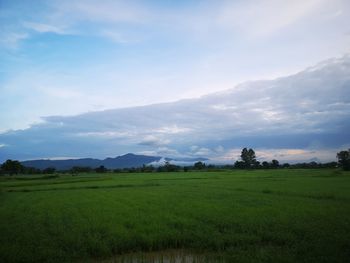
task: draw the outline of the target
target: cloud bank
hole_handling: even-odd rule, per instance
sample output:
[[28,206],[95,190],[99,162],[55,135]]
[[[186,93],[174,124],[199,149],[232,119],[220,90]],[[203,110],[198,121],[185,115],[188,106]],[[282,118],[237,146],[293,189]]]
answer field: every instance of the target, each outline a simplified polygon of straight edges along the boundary
[[93,112],[72,116],[52,116],[43,118],[43,122],[27,129],[10,131],[0,134],[0,162],[7,158],[26,159],[57,157],[92,157],[103,158],[107,156],[115,156],[129,152],[177,158],[204,157],[210,158],[214,162],[231,162],[238,157],[241,147],[252,147],[256,149],[261,160],[276,158],[283,161],[299,161],[317,158],[321,161],[334,160],[336,150],[349,146],[350,110],[350,56],[345,56],[340,58],[330,59],[291,76],[270,80],[246,82],[224,92],[214,93],[194,99],[181,100],[176,102]]

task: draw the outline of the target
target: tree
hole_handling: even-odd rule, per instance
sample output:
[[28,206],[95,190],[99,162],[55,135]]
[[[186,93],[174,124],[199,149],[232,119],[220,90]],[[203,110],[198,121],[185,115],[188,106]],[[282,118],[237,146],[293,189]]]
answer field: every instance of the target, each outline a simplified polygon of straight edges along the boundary
[[156,169],[152,166],[154,165],[146,165],[144,163],[142,167],[138,169],[140,172],[152,172]]
[[284,168],[289,168],[290,166],[290,164],[289,163],[285,163],[281,166]]
[[23,169],[23,173],[26,174],[40,174],[43,172],[39,169],[34,167],[28,167],[24,166]]
[[271,161],[271,167],[274,168],[278,168],[279,166],[279,161],[274,159]]
[[157,172],[176,172],[180,170],[180,166],[174,165],[169,162],[170,161],[165,161],[164,166],[160,166],[157,168]]
[[75,166],[70,169],[71,173],[75,174],[82,173],[88,173],[92,171],[92,168],[91,167]]
[[338,162],[343,169],[344,170],[350,170],[350,148],[349,150],[341,151],[337,153],[337,156]]
[[2,171],[11,175],[16,174],[17,174],[23,171],[24,167],[23,166],[19,161],[15,160],[10,160],[10,159],[1,165],[1,167]]
[[256,168],[260,168],[261,166],[259,161],[257,161],[255,162],[253,167]]
[[262,164],[263,169],[269,169],[270,168],[270,164],[266,161],[263,161]]
[[234,164],[234,168],[240,169],[244,169],[245,167],[245,163],[242,161],[236,161]]
[[244,148],[242,151],[240,156],[244,165],[245,168],[251,168],[255,166],[257,161],[256,162],[256,157],[255,153],[253,149],[250,149]]
[[98,173],[104,173],[108,171],[102,164],[101,166],[100,166],[94,170]]
[[194,164],[194,169],[199,170],[204,169],[206,165],[204,165],[206,164],[200,161],[199,161],[195,163]]
[[176,165],[172,164],[168,161],[166,161],[164,167],[166,172],[175,172],[180,170],[180,167]]
[[44,174],[51,174],[55,173],[56,169],[57,168],[51,167],[47,167],[49,168],[45,168],[42,172]]

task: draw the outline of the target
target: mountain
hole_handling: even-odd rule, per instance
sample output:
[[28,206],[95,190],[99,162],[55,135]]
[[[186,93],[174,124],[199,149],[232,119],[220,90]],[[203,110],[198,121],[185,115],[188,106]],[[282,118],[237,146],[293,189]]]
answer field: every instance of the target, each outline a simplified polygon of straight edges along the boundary
[[34,167],[40,169],[44,169],[49,167],[53,167],[59,170],[66,170],[70,169],[75,166],[96,168],[102,165],[109,169],[126,168],[135,167],[139,167],[145,164],[146,165],[152,162],[158,161],[162,158],[160,157],[153,156],[137,155],[129,153],[124,155],[113,158],[107,158],[103,160],[88,158],[77,159],[57,160],[51,160],[47,159],[37,160],[22,161],[21,163],[25,166],[30,167]]

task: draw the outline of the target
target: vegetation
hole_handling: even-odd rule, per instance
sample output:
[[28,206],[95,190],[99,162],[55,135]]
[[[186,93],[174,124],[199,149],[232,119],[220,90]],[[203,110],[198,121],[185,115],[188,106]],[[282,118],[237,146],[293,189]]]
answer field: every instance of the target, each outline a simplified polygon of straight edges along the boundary
[[257,162],[255,152],[253,149],[249,149],[245,148],[242,150],[241,157],[242,161],[245,168],[250,168],[255,166]]
[[8,160],[1,165],[1,169],[2,173],[12,175],[22,173],[24,168],[20,162],[16,160],[15,161],[11,160]]
[[197,170],[201,170],[205,169],[206,166],[205,163],[204,163],[200,161],[198,162],[196,162],[193,167],[193,168]]
[[[187,166],[183,167],[172,164],[166,160],[164,164],[157,167],[150,165],[144,165],[141,167],[135,167],[119,169],[115,169],[112,171],[116,173],[155,172],[176,172],[185,171],[183,172],[200,170],[205,171],[214,171],[232,169],[266,169],[289,168],[305,169],[309,168],[313,169],[320,168],[336,168],[338,165],[345,170],[350,170],[350,149],[346,151],[341,151],[337,153],[338,162],[318,163],[314,162],[291,164],[288,163],[280,164],[279,161],[274,159],[270,162],[264,161],[261,164],[258,160],[253,149],[243,148],[240,156],[241,160],[236,161],[233,165],[212,165],[214,164],[207,165],[203,162],[199,161],[192,166]],[[83,167],[75,166],[68,170],[64,171],[57,171],[52,166],[42,170],[36,168],[23,166],[19,161],[8,160],[0,166],[0,174],[7,174],[11,175],[16,174],[52,174],[56,172],[65,173],[70,173],[73,175],[77,175],[80,173],[88,173],[95,172],[100,173],[113,172],[102,165],[94,169],[90,167]]]
[[337,154],[338,161],[342,168],[345,170],[349,171],[350,169],[350,149],[346,151],[341,151],[338,153]]
[[86,262],[90,260],[117,259],[126,253],[145,251],[162,251],[169,249],[189,250],[201,255],[209,261],[232,262],[347,262],[350,257],[350,172],[333,169],[272,169],[268,170],[240,170],[208,172],[202,171],[194,172],[130,173],[126,174],[114,173],[88,173],[73,177],[69,175],[25,175],[4,176],[0,178],[1,197],[0,208],[0,262]]
[[104,173],[108,171],[108,169],[106,168],[102,165],[100,166],[94,170],[98,173]]

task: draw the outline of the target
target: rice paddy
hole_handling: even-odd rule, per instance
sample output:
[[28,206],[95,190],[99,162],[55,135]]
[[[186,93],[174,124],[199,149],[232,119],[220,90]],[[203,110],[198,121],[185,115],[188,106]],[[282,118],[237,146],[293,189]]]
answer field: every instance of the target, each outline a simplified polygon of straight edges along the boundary
[[278,169],[274,170],[156,173],[114,174],[81,174],[77,176],[64,175],[48,176],[4,176],[0,178],[0,262],[7,262],[348,262],[350,255],[350,173],[331,169],[305,170]]

